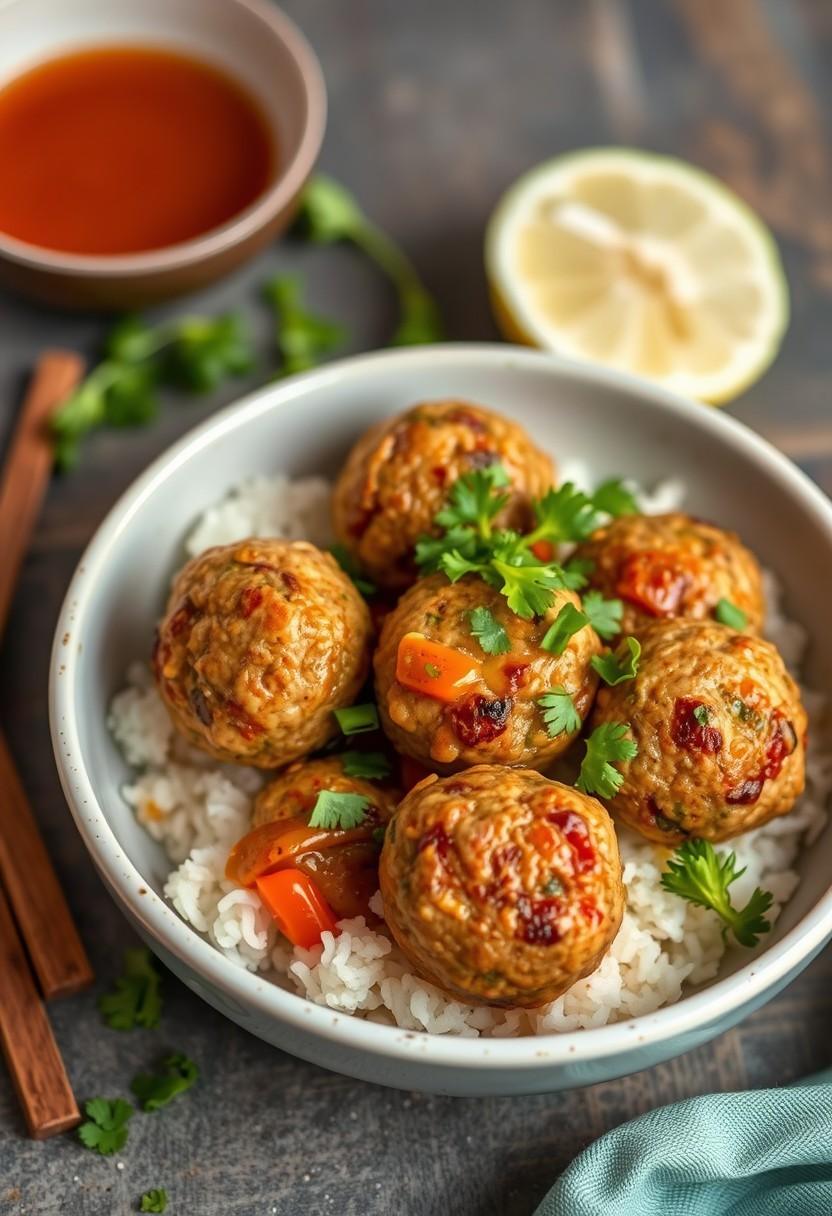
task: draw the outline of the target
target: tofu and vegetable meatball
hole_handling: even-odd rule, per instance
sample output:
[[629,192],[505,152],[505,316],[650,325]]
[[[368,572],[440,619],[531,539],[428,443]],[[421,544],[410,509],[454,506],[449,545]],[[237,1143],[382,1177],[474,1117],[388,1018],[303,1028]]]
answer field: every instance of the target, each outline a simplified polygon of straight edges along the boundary
[[[311,889],[315,906],[325,911],[318,928],[330,928],[339,919],[361,915],[374,920],[368,905],[378,888],[379,834],[396,809],[397,793],[375,781],[351,776],[344,771],[344,757],[328,757],[295,763],[262,789],[255,800],[252,828],[232,849],[227,866],[227,876],[240,886],[255,887],[269,905],[270,887],[260,885],[271,876],[280,873],[303,883],[307,892]],[[346,808],[353,813],[346,827],[322,817],[330,826],[314,825],[313,814],[321,794],[351,795],[364,801]],[[295,941],[288,913],[292,908],[284,893],[282,905],[272,909],[284,933]],[[337,819],[345,803],[338,796],[329,803]]]
[[540,496],[553,482],[552,460],[534,446],[521,426],[481,407],[461,401],[440,401],[421,404],[396,417],[384,420],[365,433],[352,450],[335,487],[333,503],[335,533],[374,582],[386,590],[400,590],[414,582],[418,574],[412,558],[417,538],[434,530],[435,516],[444,504],[449,489],[460,476],[499,462],[509,477],[509,500],[497,523],[523,530],[531,521],[529,498]]
[[[578,594],[565,590],[554,592],[552,605],[542,617],[525,620],[512,613],[503,595],[476,576],[467,576],[452,585],[443,573],[423,579],[405,593],[384,623],[374,659],[378,705],[383,729],[396,749],[434,770],[451,771],[482,763],[544,767],[569,746],[589,712],[598,682],[590,660],[602,650],[599,638],[588,624],[570,637],[560,654],[542,648],[541,643],[564,604],[580,605]],[[565,730],[539,702],[555,689],[570,693],[577,715]],[[488,653],[471,629],[483,610],[503,633],[502,653]]]
[[755,636],[739,633],[716,622],[658,621],[643,632],[640,665],[635,679],[599,691],[592,722],[593,728],[608,722],[627,723],[639,750],[635,758],[621,766],[624,779],[618,793],[606,803],[613,814],[653,841],[673,846],[692,836],[720,842],[789,812],[804,788],[806,718],[797,687],[773,644]]
[[658,618],[712,619],[720,601],[726,600],[745,616],[748,630],[757,633],[762,627],[765,609],[760,568],[755,558],[735,534],[678,512],[660,515],[623,515],[596,531],[589,540],[579,546],[574,556],[593,563],[588,576],[591,587],[623,602],[622,634],[636,633]]
[[370,664],[371,626],[366,604],[332,557],[308,543],[252,539],[211,549],[188,562],[175,579],[167,609],[158,629],[153,665],[159,689],[176,727],[196,746],[219,759],[275,769],[323,745],[338,729],[332,710],[351,704],[363,684]]
[[426,779],[406,796],[388,827],[381,856],[380,875],[386,922],[403,952],[426,979],[465,1002],[532,1007],[552,1001],[596,967],[616,935],[622,919],[624,896],[617,842],[611,820],[599,802],[573,788],[548,780],[535,771],[479,765],[455,776]]
[[395,792],[376,781],[348,775],[344,770],[344,760],[340,755],[296,762],[289,767],[260,791],[255,800],[252,821],[252,827],[310,814],[321,791],[356,794],[367,799],[369,806],[376,808],[384,822],[392,815],[398,800]]

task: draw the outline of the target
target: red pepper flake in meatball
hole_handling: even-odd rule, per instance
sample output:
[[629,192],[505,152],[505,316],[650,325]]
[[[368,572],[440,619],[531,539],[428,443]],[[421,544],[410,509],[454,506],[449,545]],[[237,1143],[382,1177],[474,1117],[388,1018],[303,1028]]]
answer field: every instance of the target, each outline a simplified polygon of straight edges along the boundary
[[575,856],[575,868],[577,872],[581,873],[593,867],[596,861],[596,853],[591,844],[588,828],[584,819],[573,811],[560,811],[547,814],[546,819],[558,828],[571,847]]
[[169,620],[168,629],[173,638],[181,635],[190,624],[195,614],[196,610],[194,605],[190,598],[186,598],[178,609]]
[[689,585],[689,576],[664,552],[653,550],[642,550],[630,554],[620,565],[616,590],[621,597],[635,604],[654,616],[660,617],[673,616],[680,611],[684,595]]
[[240,613],[244,619],[248,619],[253,613],[263,603],[263,592],[261,588],[246,587],[242,591],[240,597]]
[[467,746],[473,747],[490,742],[504,732],[508,724],[512,702],[510,698],[489,698],[481,694],[475,694],[454,705],[448,710],[452,727],[458,738]]
[[731,805],[750,805],[758,800],[766,780],[775,778],[779,775],[784,761],[792,752],[796,745],[796,734],[792,725],[776,710],[771,719],[771,734],[765,753],[765,763],[759,772],[752,777],[746,779],[726,794],[726,801]]
[[534,900],[524,893],[518,898],[515,906],[518,918],[518,926],[515,936],[529,945],[553,945],[561,940],[562,934],[558,923],[563,911],[563,901],[554,898]]
[[511,696],[516,693],[525,680],[530,663],[507,663],[502,668],[503,675],[505,678],[508,692]]
[[263,727],[252,719],[236,701],[226,698],[225,705],[229,722],[245,740],[249,741],[263,733]]
[[448,854],[451,847],[451,840],[442,824],[438,823],[432,826],[420,839],[417,846],[417,852],[421,853],[430,848],[435,849],[437,856],[443,864],[447,862]]
[[703,701],[693,698],[683,697],[676,699],[671,727],[671,735],[675,744],[679,747],[689,751],[700,751],[707,754],[717,754],[722,750],[723,740],[721,732],[716,728],[708,725],[710,711]]

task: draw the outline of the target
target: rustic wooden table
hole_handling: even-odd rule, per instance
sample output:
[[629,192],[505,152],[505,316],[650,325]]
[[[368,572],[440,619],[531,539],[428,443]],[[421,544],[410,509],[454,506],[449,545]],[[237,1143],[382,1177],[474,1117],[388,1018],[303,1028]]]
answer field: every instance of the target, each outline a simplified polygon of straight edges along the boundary
[[[287,4],[323,57],[332,110],[322,165],[354,188],[376,217],[406,245],[440,300],[452,339],[493,339],[480,255],[484,222],[499,193],[520,171],[548,156],[589,143],[628,142],[690,158],[725,177],[767,218],[780,238],[792,287],[794,316],[782,354],[771,372],[732,408],[832,492],[832,425],[827,414],[832,352],[832,159],[824,130],[832,101],[832,11],[825,0],[584,0],[428,0],[410,6],[375,0],[292,0]],[[140,1193],[156,1184],[168,1187],[171,1212],[199,1216],[324,1213],[529,1214],[557,1173],[591,1138],[643,1111],[692,1093],[785,1083],[828,1062],[832,1016],[832,952],[827,951],[786,993],[719,1041],[646,1073],[575,1093],[516,1099],[458,1100],[385,1090],[330,1074],[281,1054],[237,1029],[168,977],[163,1031],[120,1035],[102,1028],[92,994],[54,1005],[53,1020],[78,1096],[117,1095],[163,1045],[186,1051],[202,1065],[200,1090],[163,1115],[135,1119],[127,1148],[116,1158],[98,1159],[70,1137],[44,1143],[27,1141],[8,1084],[0,1074],[0,1212],[103,1216],[135,1211]],[[218,404],[170,402],[159,424],[144,432],[101,433],[87,445],[79,469],[54,483],[25,569],[0,664],[0,712],[98,973],[101,987],[112,979],[131,934],[103,891],[68,817],[53,768],[45,709],[48,651],[59,602],[82,547],[117,496],[154,455]],[[302,272],[314,307],[347,320],[354,350],[385,344],[393,303],[373,271],[347,249],[317,250],[284,244],[192,305],[210,312],[246,304],[267,350],[268,322],[256,304],[257,286],[270,270]],[[51,314],[0,295],[0,427],[8,429],[29,368],[43,346],[67,344],[92,353],[105,328],[102,319]]]

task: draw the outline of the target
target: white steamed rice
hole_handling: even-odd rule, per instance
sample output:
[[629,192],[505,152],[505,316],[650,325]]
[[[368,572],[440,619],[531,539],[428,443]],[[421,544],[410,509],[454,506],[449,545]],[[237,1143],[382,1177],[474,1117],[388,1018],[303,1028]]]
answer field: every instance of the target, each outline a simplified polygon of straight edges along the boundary
[[[236,887],[223,876],[229,848],[249,828],[252,798],[265,778],[256,769],[219,764],[184,744],[175,734],[145,664],[136,662],[128,672],[128,686],[113,699],[109,725],[136,777],[122,790],[139,821],[163,847],[172,865],[163,892],[180,915],[236,965],[268,974],[276,982],[320,1004],[413,1030],[464,1035],[512,1036],[593,1027],[647,1013],[679,999],[685,986],[715,978],[726,949],[717,916],[662,891],[659,880],[668,852],[625,829],[618,830],[628,900],[622,927],[598,969],[550,1005],[530,1011],[465,1006],[414,975],[383,928],[368,927],[362,917],[341,922],[337,938],[325,932],[322,945],[310,950],[294,949],[280,936],[255,892]],[[323,546],[329,542],[329,485],[321,479],[258,478],[245,482],[223,502],[207,511],[185,541],[188,555],[250,535],[307,538]],[[803,843],[811,842],[823,828],[832,780],[832,753],[821,748],[819,729],[810,729],[806,791],[793,813],[730,842],[745,873],[731,889],[741,904],[758,884],[770,890],[776,900],[769,919],[775,920],[800,881],[794,866]],[[804,630],[782,614],[777,580],[767,574],[768,617],[766,632],[795,672],[805,644]],[[641,502],[646,511],[668,510],[680,504],[685,487],[668,481]],[[810,723],[816,724],[823,707],[823,697],[803,688]],[[577,466],[568,473],[581,485],[588,478]]]

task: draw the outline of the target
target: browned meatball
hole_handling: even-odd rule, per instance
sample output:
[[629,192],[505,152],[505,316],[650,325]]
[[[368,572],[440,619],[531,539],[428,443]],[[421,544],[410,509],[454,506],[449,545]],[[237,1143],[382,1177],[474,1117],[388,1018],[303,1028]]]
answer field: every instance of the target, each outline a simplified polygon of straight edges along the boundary
[[529,497],[538,497],[553,483],[553,462],[533,445],[523,429],[516,423],[473,404],[459,401],[440,401],[417,405],[403,414],[381,422],[366,432],[352,449],[334,490],[333,508],[335,532],[376,583],[385,589],[402,589],[418,577],[412,554],[417,538],[434,530],[434,518],[444,503],[450,486],[463,474],[499,461],[510,478],[510,501],[498,520],[499,525],[523,528],[530,522]]
[[453,777],[428,777],[405,797],[387,830],[379,869],[385,919],[399,946],[423,976],[447,992],[468,1002],[531,1007],[550,1002],[596,967],[616,935],[622,919],[624,896],[617,842],[611,820],[597,800],[530,770],[479,765]]
[[[525,621],[511,612],[504,597],[476,576],[468,576],[452,585],[442,573],[423,579],[403,595],[393,612],[385,620],[374,660],[378,704],[383,728],[397,749],[431,768],[449,771],[484,762],[542,768],[568,747],[579,730],[550,734],[539,699],[553,689],[565,689],[571,694],[581,722],[588,715],[598,680],[590,664],[602,645],[589,625],[573,635],[560,656],[541,648],[540,642],[564,604],[581,605],[575,592],[556,591],[553,605],[543,617]],[[416,634],[459,652],[472,671],[445,700],[437,693],[416,690],[403,667],[400,647],[407,634]],[[511,646],[507,654],[487,655],[471,631],[471,612],[484,606],[504,628]],[[431,681],[416,680],[423,687]]]
[[251,539],[212,549],[189,561],[174,580],[167,611],[160,624],[154,654],[154,669],[159,688],[175,724],[193,744],[219,759],[273,769],[323,745],[338,730],[332,711],[351,703],[365,679],[369,663],[371,628],[366,604],[332,558],[308,543]]
[[618,793],[607,804],[613,813],[649,838],[672,846],[691,836],[720,842],[789,812],[803,789],[807,719],[796,686],[772,643],[713,622],[669,621],[655,623],[642,633],[642,655],[635,679],[599,691],[591,725],[613,722],[627,723],[640,751],[634,759],[620,766],[625,778]]
[[758,632],[762,627],[765,609],[760,568],[754,556],[734,534],[681,513],[657,515],[626,515],[618,518],[598,530],[576,550],[576,557],[592,562],[589,583],[608,597],[623,600],[622,633],[638,632],[657,618],[712,619],[718,601],[726,598],[746,615],[749,632]]
[[294,763],[261,790],[255,801],[252,823],[253,827],[280,820],[309,815],[321,791],[357,794],[368,799],[370,806],[375,807],[381,819],[386,821],[392,815],[398,799],[393,791],[375,781],[349,776],[344,772],[343,761],[339,755]]

